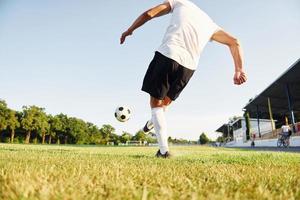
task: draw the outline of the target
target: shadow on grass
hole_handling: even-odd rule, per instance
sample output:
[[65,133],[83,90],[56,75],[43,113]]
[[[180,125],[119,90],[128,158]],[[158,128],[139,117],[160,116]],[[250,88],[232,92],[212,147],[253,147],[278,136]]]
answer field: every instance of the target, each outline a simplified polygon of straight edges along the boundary
[[[142,158],[154,158],[154,156],[146,155],[127,155],[127,157],[135,158],[139,158],[137,159]],[[122,156],[123,158],[123,155]]]

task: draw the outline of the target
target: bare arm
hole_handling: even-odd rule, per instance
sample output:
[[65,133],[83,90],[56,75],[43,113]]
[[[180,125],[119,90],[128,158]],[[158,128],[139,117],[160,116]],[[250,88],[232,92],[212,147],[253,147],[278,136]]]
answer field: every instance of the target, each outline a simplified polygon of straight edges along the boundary
[[247,81],[247,78],[243,68],[243,54],[241,46],[238,40],[234,37],[222,30],[221,30],[219,31],[218,31],[214,34],[213,35],[211,39],[220,43],[228,46],[230,49],[231,54],[233,58],[235,67],[234,84],[240,85]]
[[148,21],[156,17],[158,17],[167,14],[171,11],[171,7],[169,3],[165,3],[157,6],[146,11],[138,17],[128,29],[128,30],[123,33],[120,39],[120,44],[123,44],[127,36],[132,35],[133,31],[135,30],[144,24]]

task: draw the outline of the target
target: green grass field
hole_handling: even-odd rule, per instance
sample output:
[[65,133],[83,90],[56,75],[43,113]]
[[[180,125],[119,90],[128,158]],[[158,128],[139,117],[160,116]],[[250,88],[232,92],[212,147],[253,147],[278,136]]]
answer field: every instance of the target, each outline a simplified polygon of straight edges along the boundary
[[123,199],[223,199],[300,199],[300,154],[295,153],[261,152],[231,149],[200,147],[171,147],[174,157],[170,159],[159,159],[154,157],[157,147],[130,147],[58,146],[26,145],[20,145],[0,144],[0,199]]

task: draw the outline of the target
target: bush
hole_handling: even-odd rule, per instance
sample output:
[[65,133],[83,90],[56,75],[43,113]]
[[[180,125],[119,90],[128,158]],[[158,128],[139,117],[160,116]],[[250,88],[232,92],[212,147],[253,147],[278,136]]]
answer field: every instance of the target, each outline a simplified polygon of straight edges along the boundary
[[8,137],[4,137],[3,142],[6,143],[10,143],[10,138]]
[[199,140],[200,144],[206,144],[210,141],[209,140],[205,133],[202,133],[200,136]]

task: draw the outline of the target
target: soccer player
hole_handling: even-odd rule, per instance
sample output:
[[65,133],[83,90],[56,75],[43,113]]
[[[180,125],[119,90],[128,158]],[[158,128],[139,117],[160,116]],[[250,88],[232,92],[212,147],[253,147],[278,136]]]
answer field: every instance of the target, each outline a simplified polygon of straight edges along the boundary
[[123,44],[128,36],[132,35],[135,30],[151,19],[168,14],[172,14],[171,20],[164,37],[162,43],[157,50],[154,57],[149,66],[144,78],[142,90],[150,94],[150,103],[152,114],[152,119],[147,122],[144,128],[144,132],[149,132],[154,126],[159,145],[159,149],[156,155],[158,157],[166,158],[170,156],[168,145],[168,139],[166,125],[166,121],[164,112],[171,102],[176,100],[189,81],[197,67],[201,52],[209,41],[214,41],[228,46],[234,61],[235,71],[233,80],[235,85],[240,85],[247,81],[246,75],[243,68],[243,58],[241,46],[238,40],[218,26],[208,15],[192,2],[188,0],[167,0],[160,4],[146,11],[138,17],[128,29],[122,35],[119,42]]

